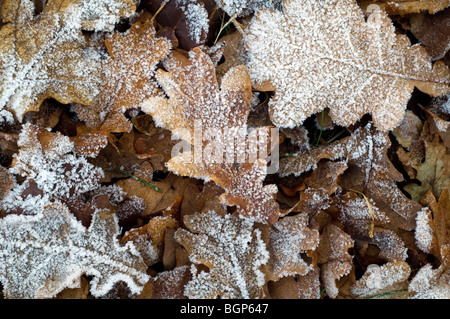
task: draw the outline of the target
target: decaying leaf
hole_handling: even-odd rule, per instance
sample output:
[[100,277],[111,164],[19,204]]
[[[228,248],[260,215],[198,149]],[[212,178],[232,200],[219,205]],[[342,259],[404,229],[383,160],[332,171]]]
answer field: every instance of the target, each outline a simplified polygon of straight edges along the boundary
[[270,259],[269,263],[271,272],[274,277],[273,281],[282,277],[298,275],[305,275],[314,268],[315,265],[306,263],[300,254],[305,254],[316,249],[319,242],[319,231],[308,228],[308,218],[306,214],[297,214],[299,215],[285,217],[279,220],[273,225],[276,230],[271,230],[270,233],[268,248],[270,255]]
[[431,14],[435,13],[444,9],[450,5],[450,0],[383,0],[379,1],[373,0],[369,1],[363,0],[357,0],[358,3],[364,11],[369,12],[373,11],[374,5],[384,10],[389,14],[394,15],[402,15],[424,11],[426,11]]
[[26,112],[39,110],[40,104],[47,98],[53,98],[64,104],[75,102],[90,105],[98,93],[99,73],[99,65],[98,56],[92,52],[85,51],[86,41],[81,32],[81,16],[84,8],[76,5],[69,5],[62,11],[61,6],[62,0],[47,1],[43,12],[34,18],[34,3],[29,0],[14,1],[10,0],[4,2],[1,8],[2,19],[5,24],[0,30],[0,36],[2,40],[0,62],[0,109],[11,110],[20,122]]
[[216,31],[220,24],[220,19],[216,4],[213,0],[175,0],[171,1],[157,0],[147,1],[148,8],[150,12],[155,13],[156,17],[156,21],[164,27],[173,30],[180,48],[184,50],[190,50],[195,47],[205,44],[213,39]]
[[263,292],[262,287],[265,283],[264,274],[261,270],[261,266],[265,265],[269,258],[265,243],[261,238],[261,232],[255,228],[251,220],[243,219],[238,216],[228,214],[222,217],[213,211],[205,213],[199,213],[185,217],[184,222],[189,231],[179,228],[175,234],[175,239],[187,249],[191,262],[197,265],[203,265],[209,268],[208,272],[192,267],[192,279],[185,287],[185,295],[189,298],[223,298],[227,299],[234,298],[263,298]]
[[144,100],[152,96],[162,96],[162,93],[153,77],[156,64],[167,55],[170,49],[170,44],[166,39],[155,37],[155,30],[149,17],[143,15],[140,20],[133,24],[125,34],[115,33],[104,40],[109,56],[102,63],[100,92],[95,101],[92,105],[86,105],[74,104],[75,109],[81,118],[86,122],[89,127],[96,129],[102,129],[108,132],[130,132],[132,125],[123,114],[126,110],[132,108],[139,108]]
[[107,293],[117,281],[125,281],[133,293],[138,294],[149,278],[146,272],[146,267],[136,249],[130,243],[121,247],[116,237],[118,233],[117,219],[108,211],[99,211],[94,214],[93,221],[89,229],[85,229],[69,212],[64,205],[56,203],[45,207],[42,213],[33,216],[17,215],[9,215],[0,220],[0,244],[2,253],[0,255],[0,279],[3,285],[4,293],[7,298],[50,298],[69,285],[82,274],[91,275],[90,290],[91,294],[98,297]]
[[411,271],[410,265],[403,261],[393,261],[381,266],[375,265],[369,265],[369,266],[364,274],[351,288],[351,292],[357,297],[364,298],[371,297],[385,293],[394,291],[405,290],[408,285],[408,281]]
[[352,269],[352,257],[349,253],[348,250],[353,247],[353,241],[349,235],[344,232],[338,227],[332,224],[329,224],[323,229],[317,250],[321,272],[321,277],[325,285],[327,293],[331,298],[337,298],[339,291],[336,285],[336,281],[342,277],[349,274]]
[[[19,152],[15,157],[10,172],[26,178],[26,182],[18,185],[2,200],[1,205],[2,211],[20,207],[23,213],[29,213],[34,214],[40,211],[49,200],[68,200],[72,197],[91,191],[98,188],[100,179],[103,175],[102,169],[91,164],[82,156],[77,155],[74,151],[74,145],[67,136],[57,133],[52,133],[27,123],[23,128],[18,140]],[[32,186],[33,190],[24,193],[26,186]],[[27,198],[27,195],[36,195]]]
[[378,11],[373,12],[366,21],[357,4],[352,0],[338,1],[334,0],[318,1],[284,0],[283,5],[283,13],[267,10],[259,10],[246,32],[245,39],[250,55],[249,67],[252,81],[257,89],[277,91],[269,103],[271,119],[276,126],[293,127],[304,122],[306,118],[328,107],[331,117],[336,124],[347,126],[354,123],[367,113],[371,113],[375,125],[378,129],[386,131],[395,127],[403,117],[406,106],[414,87],[434,96],[443,95],[449,91],[450,73],[445,64],[439,61],[432,65],[424,48],[416,45],[412,46],[405,35],[396,35],[392,23],[384,12]]
[[437,198],[444,189],[450,189],[450,156],[445,145],[441,141],[440,137],[436,134],[431,142],[425,141],[425,161],[418,166],[416,178],[421,182],[421,185],[411,184],[405,186],[405,190],[411,195],[414,200],[419,201],[423,194],[430,189]]
[[[220,90],[216,79],[214,66],[210,58],[197,47],[189,53],[190,59],[176,52],[173,58],[166,62],[169,72],[157,70],[157,78],[170,99],[154,97],[146,100],[142,106],[143,110],[152,115],[156,124],[167,128],[194,147],[194,151],[186,151],[170,160],[167,164],[168,168],[178,174],[213,181],[225,189],[226,193],[221,196],[221,202],[231,206],[237,206],[241,215],[266,223],[274,223],[279,216],[278,205],[273,197],[277,190],[274,185],[263,186],[262,182],[266,174],[267,163],[265,158],[256,158],[263,151],[267,156],[274,144],[269,127],[258,128],[248,136],[246,124],[251,100],[251,87],[250,80],[246,67],[242,66],[235,67],[226,73],[222,80]],[[260,146],[256,140],[265,142]],[[231,140],[231,153],[228,147]]]

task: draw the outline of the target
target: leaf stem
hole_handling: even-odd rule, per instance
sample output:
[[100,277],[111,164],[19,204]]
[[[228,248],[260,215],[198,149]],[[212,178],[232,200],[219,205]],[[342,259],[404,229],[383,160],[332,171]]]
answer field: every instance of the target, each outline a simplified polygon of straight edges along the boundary
[[120,173],[127,176],[132,178],[148,186],[161,193],[163,192],[161,189],[140,178],[134,175],[127,172],[123,171],[119,169],[111,168],[105,168],[105,170]]

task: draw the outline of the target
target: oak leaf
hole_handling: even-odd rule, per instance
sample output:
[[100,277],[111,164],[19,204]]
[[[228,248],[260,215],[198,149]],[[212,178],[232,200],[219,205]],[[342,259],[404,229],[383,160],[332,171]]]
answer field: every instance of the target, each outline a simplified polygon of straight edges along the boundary
[[100,187],[100,180],[103,175],[103,170],[89,163],[85,157],[75,154],[74,145],[70,138],[59,133],[53,133],[30,124],[25,124],[18,140],[19,151],[15,156],[9,172],[24,177],[25,181],[20,185],[16,183],[11,191],[0,203],[1,209],[7,211],[19,208],[22,213],[33,214],[38,212],[50,201],[68,201],[72,198],[94,190]]
[[407,184],[404,188],[412,197],[414,200],[419,201],[423,194],[429,189],[431,190],[436,197],[438,197],[444,189],[450,189],[450,155],[447,148],[442,142],[438,134],[436,134],[431,142],[425,141],[425,161],[419,165],[418,164],[416,177],[421,183],[421,185],[413,184]]
[[269,262],[271,275],[273,275],[275,280],[285,276],[304,275],[313,270],[315,265],[307,263],[300,254],[305,254],[316,249],[319,243],[319,234],[317,230],[310,229],[308,226],[308,217],[305,213],[292,216],[287,216],[277,221],[273,226],[275,230],[271,230],[269,237],[268,250],[270,254],[270,258]]
[[255,228],[253,222],[248,219],[243,219],[238,216],[228,214],[222,217],[213,211],[205,213],[198,213],[184,217],[184,223],[190,231],[179,228],[175,234],[175,239],[188,250],[191,262],[198,265],[203,265],[209,268],[209,272],[199,271],[193,266],[192,271],[192,279],[185,287],[185,295],[189,298],[215,298],[219,297],[225,299],[237,298],[252,299],[264,297],[262,286],[266,283],[261,267],[267,263],[269,258],[265,243],[261,238],[261,231]]
[[420,46],[412,46],[406,36],[395,34],[392,23],[385,13],[378,11],[373,12],[366,21],[357,4],[352,0],[339,1],[333,0],[319,1],[284,0],[283,5],[284,13],[267,10],[259,10],[246,32],[245,37],[250,56],[248,64],[255,88],[262,90],[275,90],[275,95],[269,103],[271,119],[276,126],[293,127],[303,123],[306,118],[326,108],[330,109],[330,116],[336,124],[346,126],[354,123],[367,113],[371,113],[375,125],[378,129],[386,131],[394,128],[403,117],[404,111],[414,87],[436,97],[449,92],[450,72],[443,62],[439,61],[432,65],[424,48]]
[[90,291],[92,295],[98,297],[107,293],[117,281],[125,281],[133,293],[138,294],[149,278],[146,272],[146,267],[134,246],[129,243],[122,247],[116,238],[119,232],[116,218],[108,210],[98,211],[94,214],[92,225],[87,229],[73,217],[64,205],[56,203],[45,207],[42,213],[32,216],[20,215],[9,215],[0,220],[0,244],[2,253],[0,257],[0,279],[3,284],[4,293],[7,298],[51,298],[76,279],[83,274],[94,276],[90,283]]
[[[143,103],[142,109],[151,115],[157,125],[170,129],[174,135],[180,137],[194,147],[194,151],[188,150],[173,158],[167,164],[168,169],[178,174],[208,180],[212,180],[227,191],[221,197],[221,201],[230,206],[238,206],[241,215],[265,223],[274,223],[279,215],[278,205],[275,201],[274,196],[277,190],[275,185],[262,186],[266,175],[267,161],[263,158],[252,160],[252,154],[269,153],[275,143],[270,127],[261,127],[248,134],[246,125],[251,99],[251,85],[247,69],[243,66],[234,67],[224,75],[220,89],[216,80],[215,69],[211,59],[197,47],[189,53],[189,59],[177,52],[173,52],[173,57],[165,61],[169,72],[157,70],[157,79],[170,99],[158,97],[150,98]],[[231,152],[223,146],[230,140],[238,140],[238,145],[231,145]]]
[[321,271],[321,277],[325,285],[327,293],[331,298],[335,298],[338,296],[339,290],[335,282],[342,277],[349,274],[353,266],[352,257],[349,253],[348,250],[353,247],[354,242],[351,237],[334,224],[327,224],[320,235],[319,245],[317,249]]
[[170,44],[166,39],[156,37],[153,22],[144,14],[140,20],[133,24],[129,30],[123,34],[116,32],[109,37],[105,38],[105,44],[109,55],[102,63],[100,92],[92,105],[85,105],[75,104],[74,107],[81,119],[85,121],[90,128],[112,132],[129,132],[132,126],[124,114],[127,109],[138,108],[143,101],[152,96],[163,96],[154,78],[155,65],[168,54],[170,49]]
[[397,186],[397,182],[403,181],[403,176],[394,166],[390,160],[387,153],[390,146],[389,133],[377,131],[370,122],[365,127],[361,127],[354,131],[352,135],[326,146],[315,148],[292,156],[280,158],[280,175],[285,176],[292,174],[297,176],[304,172],[317,168],[318,161],[327,159],[335,161],[344,159],[348,167],[339,178],[339,186],[345,190],[350,190],[362,193],[368,198],[373,200],[374,204],[386,214],[396,226],[405,229],[413,229],[415,225],[415,215],[422,208],[416,201],[408,199]]
[[358,3],[364,11],[372,10],[374,4],[375,5],[384,10],[391,15],[403,15],[413,13],[417,13],[422,11],[426,11],[431,14],[433,14],[444,9],[450,5],[450,0],[387,0],[375,1],[357,0]]
[[408,279],[411,273],[411,267],[404,261],[393,261],[381,266],[374,264],[369,266],[364,274],[350,289],[353,295],[360,298],[366,298],[371,297],[385,293],[407,289],[408,285]]
[[82,34],[80,25],[82,9],[76,5],[70,5],[61,10],[61,1],[56,0],[48,1],[42,13],[34,17],[34,6],[31,0],[11,1],[4,2],[1,9],[3,19],[5,23],[0,30],[0,35],[2,39],[0,62],[0,108],[13,112],[20,122],[24,114],[29,111],[37,111],[42,102],[47,98],[53,98],[64,104],[73,102],[85,104],[91,104],[98,93],[99,71],[98,55],[83,51],[87,44]]

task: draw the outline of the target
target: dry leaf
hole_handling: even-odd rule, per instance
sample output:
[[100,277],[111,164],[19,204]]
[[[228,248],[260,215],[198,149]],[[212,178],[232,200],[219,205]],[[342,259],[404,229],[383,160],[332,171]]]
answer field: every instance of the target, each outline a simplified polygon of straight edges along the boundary
[[121,247],[116,237],[118,233],[117,219],[109,211],[97,211],[94,215],[91,226],[87,230],[72,216],[64,205],[56,203],[45,207],[42,213],[34,216],[16,215],[9,215],[0,220],[1,235],[0,242],[1,250],[5,253],[0,256],[0,279],[3,284],[4,293],[7,298],[51,298],[83,274],[94,276],[90,283],[90,291],[92,295],[98,297],[107,293],[117,281],[125,281],[133,293],[138,294],[149,278],[146,273],[146,267],[136,249],[130,243]]
[[426,11],[431,14],[433,14],[444,9],[450,5],[450,0],[385,0],[379,1],[373,0],[369,1],[363,0],[357,0],[358,3],[364,11],[370,13],[373,9],[375,5],[380,8],[384,10],[391,15],[402,15],[424,11]]
[[320,236],[319,245],[317,249],[321,271],[321,277],[325,285],[327,293],[331,298],[337,298],[339,291],[335,281],[339,280],[342,277],[349,274],[353,266],[352,257],[348,252],[349,249],[353,247],[353,241],[349,235],[344,232],[338,227],[332,224],[328,224],[323,230]]
[[427,205],[430,208],[424,208],[418,215],[416,219],[417,225],[415,232],[416,241],[419,248],[428,253],[434,254],[442,262],[446,256],[443,253],[445,249],[445,246],[450,246],[450,207],[449,190],[445,188],[440,195],[438,202],[429,189],[424,195],[421,200],[422,203]]
[[269,264],[270,270],[269,280],[277,280],[282,277],[298,275],[305,275],[310,271],[312,271],[315,265],[310,264],[303,259],[301,255],[315,250],[319,242],[319,234],[317,230],[310,229],[308,226],[308,216],[305,214],[296,214],[298,215],[285,217],[277,221],[274,225],[274,230],[270,230],[268,249],[270,256]]
[[38,111],[41,104],[46,98],[53,98],[64,104],[73,102],[85,104],[90,104],[98,93],[99,73],[99,62],[96,54],[85,51],[86,41],[81,32],[80,23],[84,8],[76,5],[68,5],[63,11],[60,7],[61,0],[52,0],[47,2],[42,13],[34,18],[34,6],[31,0],[14,1],[10,0],[4,2],[1,8],[2,18],[5,23],[0,30],[0,35],[2,39],[0,65],[0,109],[11,110],[20,122],[24,114],[29,111]]
[[140,20],[133,24],[129,30],[123,34],[115,32],[112,36],[105,39],[105,44],[108,51],[108,56],[102,63],[100,92],[92,105],[85,105],[75,104],[74,106],[81,119],[85,121],[90,128],[104,130],[111,132],[129,132],[132,126],[124,114],[127,109],[134,108],[139,108],[141,103],[146,99],[152,96],[162,96],[162,92],[153,78],[156,64],[169,53],[170,44],[166,39],[156,37],[153,25],[148,16],[143,15]]
[[199,213],[184,217],[184,223],[191,232],[179,228],[175,234],[175,239],[189,251],[189,258],[192,263],[199,265],[204,265],[209,268],[209,272],[197,271],[196,267],[191,268],[193,278],[185,287],[185,295],[189,298],[217,298],[228,299],[235,298],[254,299],[263,297],[262,287],[265,283],[264,274],[260,268],[267,263],[269,256],[259,230],[255,229],[251,220],[239,218],[235,215],[228,215],[222,216],[218,215],[213,211],[205,213]]
[[159,273],[154,277],[150,278],[143,291],[138,298],[141,299],[185,299],[184,292],[184,287],[191,278],[191,275],[189,266],[181,266],[172,270]]
[[[19,152],[15,157],[9,172],[23,177],[27,180],[20,185],[16,185],[10,193],[2,200],[1,205],[2,210],[12,210],[19,209],[26,214],[35,214],[43,209],[43,205],[55,200],[64,201],[96,189],[100,186],[100,180],[103,175],[102,169],[91,164],[82,156],[77,155],[74,151],[74,145],[67,136],[57,133],[52,133],[29,124],[25,124],[19,136]],[[23,193],[31,181],[34,186],[32,192]]]
[[408,184],[403,188],[411,195],[414,200],[419,201],[422,196],[427,190],[431,190],[437,198],[444,189],[450,189],[450,156],[445,145],[442,142],[439,136],[435,135],[432,142],[425,141],[425,161],[417,167],[417,178],[421,183],[421,185],[413,184]]
[[378,11],[373,12],[366,21],[357,4],[352,0],[337,1],[333,0],[319,1],[284,0],[283,5],[284,14],[268,10],[259,10],[244,37],[250,54],[249,67],[252,81],[257,89],[263,89],[269,82],[276,92],[269,104],[271,119],[276,126],[293,127],[302,123],[308,117],[328,107],[331,117],[336,124],[347,126],[354,123],[367,113],[371,113],[375,125],[378,129],[386,131],[395,127],[403,117],[406,106],[414,87],[434,96],[443,95],[450,90],[450,72],[443,62],[430,63],[429,57],[423,47],[411,45],[407,37],[403,35],[396,35],[392,23],[384,12]]
[[[237,206],[241,215],[265,223],[274,223],[279,215],[278,205],[273,197],[277,191],[275,185],[263,186],[267,164],[266,159],[258,159],[251,161],[251,154],[260,154],[262,150],[267,154],[274,145],[271,127],[258,128],[249,135],[245,132],[251,97],[251,88],[249,76],[245,67],[239,66],[232,69],[223,77],[220,90],[216,79],[214,66],[210,58],[198,48],[191,50],[189,59],[175,52],[173,58],[166,62],[170,72],[157,70],[157,78],[170,98],[150,98],[143,105],[143,110],[152,115],[156,124],[168,128],[175,134],[194,146],[194,151],[186,151],[170,160],[166,165],[170,170],[178,174],[208,180],[212,180],[227,191],[220,197],[222,202],[230,206]],[[233,144],[232,153],[225,149],[226,138],[238,139],[239,146]],[[254,142],[256,138],[268,142],[260,146]],[[217,143],[215,138],[225,138]],[[198,130],[202,131],[202,136],[198,137]]]
[[172,29],[176,36],[180,48],[184,50],[190,50],[195,47],[208,43],[212,40],[220,24],[220,20],[216,4],[213,0],[182,0],[172,1],[154,0],[147,2],[149,11],[156,15],[156,21],[164,27]]
[[401,261],[393,261],[381,266],[374,264],[369,266],[363,276],[350,288],[353,295],[360,298],[367,298],[389,292],[397,291],[406,289],[408,286],[408,279],[411,273],[411,269],[407,262]]

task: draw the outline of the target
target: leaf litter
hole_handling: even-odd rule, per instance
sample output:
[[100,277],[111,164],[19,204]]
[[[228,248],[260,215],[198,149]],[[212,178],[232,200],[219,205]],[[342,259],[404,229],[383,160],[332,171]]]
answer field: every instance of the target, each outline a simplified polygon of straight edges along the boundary
[[[139,4],[131,0],[53,0],[42,3],[30,0],[6,0],[0,3],[0,33],[4,40],[0,46],[0,280],[3,298],[132,298],[149,299],[210,298],[449,298],[450,250],[449,185],[449,96],[448,43],[435,43],[434,36],[448,42],[435,25],[446,20],[449,1],[346,1],[174,0]],[[229,136],[240,141],[226,155],[219,139]],[[197,139],[199,125],[206,134]]]

